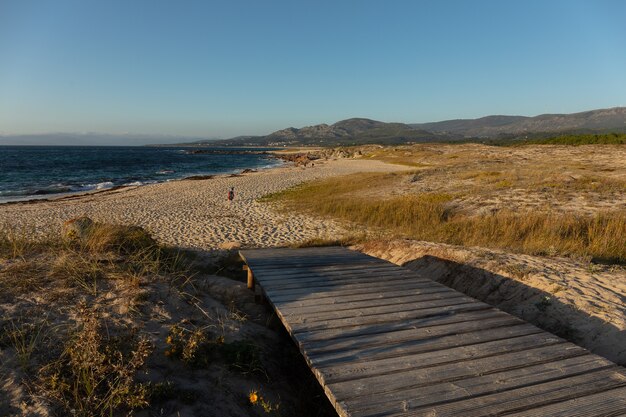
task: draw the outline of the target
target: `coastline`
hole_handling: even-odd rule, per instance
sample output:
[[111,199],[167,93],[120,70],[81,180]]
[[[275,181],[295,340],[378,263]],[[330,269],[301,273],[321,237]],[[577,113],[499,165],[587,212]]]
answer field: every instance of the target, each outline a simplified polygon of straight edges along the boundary
[[115,192],[126,189],[131,189],[175,181],[180,181],[206,179],[223,176],[229,177],[280,167],[284,165],[284,161],[280,158],[275,158],[281,162],[271,165],[253,168],[239,168],[227,173],[222,172],[218,173],[195,174],[179,178],[166,179],[162,181],[157,181],[140,184],[135,184],[115,185],[109,188],[97,188],[88,190],[65,192],[43,195],[30,195],[11,198],[0,198],[0,206],[15,204],[34,204],[42,202],[51,202],[76,198],[83,196],[94,195],[104,193]]
[[131,146],[127,147],[34,146],[30,147],[9,146],[7,152],[0,153],[1,178],[0,185],[0,204],[19,203],[40,200],[53,200],[119,189],[125,187],[141,186],[207,175],[228,175],[237,174],[250,169],[260,170],[278,166],[284,163],[284,159],[264,149],[178,148],[167,148],[156,150],[146,147]]
[[[297,213],[277,213],[269,204],[256,202],[261,197],[307,181],[358,172],[386,172],[406,170],[406,167],[372,160],[356,159],[339,159],[334,160],[318,160],[314,167],[301,167],[288,163],[254,172],[221,174],[204,179],[183,179],[139,186],[131,186],[51,199],[35,200],[0,204],[0,227],[18,229],[32,235],[41,236],[51,232],[57,232],[66,220],[85,215],[96,221],[142,226],[151,232],[164,244],[204,250],[213,250],[232,242],[245,246],[282,246],[309,239],[334,237],[346,231],[337,221],[327,220],[313,221],[307,216]],[[235,200],[229,205],[226,196],[227,190],[235,186]]]

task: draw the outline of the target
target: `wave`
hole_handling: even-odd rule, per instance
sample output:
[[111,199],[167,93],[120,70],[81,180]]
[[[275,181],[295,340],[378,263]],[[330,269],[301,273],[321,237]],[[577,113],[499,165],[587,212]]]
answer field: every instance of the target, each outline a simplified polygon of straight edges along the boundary
[[28,188],[13,190],[0,190],[0,197],[16,197],[37,196],[59,194],[90,191],[97,190],[106,190],[114,187],[114,183],[109,181],[105,182],[92,184],[64,184],[60,183],[54,184],[48,186]]
[[102,190],[109,189],[114,187],[114,183],[110,181],[105,181],[107,182],[103,182],[94,184],[88,184],[77,187],[77,189],[71,191],[83,191]]

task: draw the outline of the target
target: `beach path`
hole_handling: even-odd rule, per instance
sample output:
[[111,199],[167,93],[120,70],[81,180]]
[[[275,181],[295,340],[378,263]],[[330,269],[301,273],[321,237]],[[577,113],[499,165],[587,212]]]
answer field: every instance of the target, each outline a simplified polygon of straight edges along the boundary
[[339,247],[293,249],[283,248],[244,250],[240,251],[249,271],[249,284],[262,294],[272,306],[294,341],[340,416],[487,416],[500,415],[531,416],[591,416],[626,415],[626,370],[601,357],[486,304],[464,295],[415,272],[380,259]]

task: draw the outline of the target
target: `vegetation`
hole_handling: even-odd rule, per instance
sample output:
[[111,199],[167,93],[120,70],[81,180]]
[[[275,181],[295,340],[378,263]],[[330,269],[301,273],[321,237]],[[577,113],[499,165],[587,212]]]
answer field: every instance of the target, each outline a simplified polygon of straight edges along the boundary
[[[35,388],[39,396],[50,403],[59,415],[70,413],[79,416],[109,416],[117,412],[130,410],[147,406],[147,385],[135,381],[135,375],[144,365],[153,348],[152,343],[125,326],[107,319],[106,307],[97,307],[102,296],[116,290],[129,293],[130,302],[141,293],[140,285],[148,279],[163,278],[173,282],[186,273],[181,255],[173,250],[159,246],[144,229],[95,223],[80,238],[71,234],[67,239],[53,236],[37,239],[29,238],[24,231],[5,229],[0,232],[0,302],[12,303],[21,311],[21,315],[0,317],[0,350],[13,351],[23,374],[24,383]],[[18,300],[41,297],[42,292],[46,297],[36,304],[17,307]],[[1,365],[10,370],[11,360]],[[40,302],[47,307],[42,311]]]
[[[554,211],[538,211],[516,212],[508,210],[500,210],[492,214],[468,214],[455,208],[456,195],[436,192],[392,196],[376,195],[372,191],[386,183],[389,189],[404,177],[408,181],[414,173],[398,174],[358,174],[301,185],[281,193],[269,196],[268,200],[283,202],[287,208],[350,221],[391,236],[454,244],[506,249],[533,254],[550,254],[572,255],[597,258],[614,262],[626,262],[626,211],[620,210],[589,215],[568,215]],[[503,186],[500,180],[495,186]]]
[[523,142],[526,144],[543,144],[566,145],[604,144],[609,144],[613,145],[626,144],[626,133],[610,133],[608,134],[592,134],[570,135],[564,135],[542,139],[527,140]]
[[566,134],[555,136],[551,136],[543,137],[535,134],[530,137],[519,138],[495,139],[471,139],[463,140],[462,143],[483,143],[498,146],[512,146],[535,145],[571,145],[575,146],[582,145],[602,144],[607,145],[621,145],[626,144],[626,133],[600,133],[596,134]]
[[[320,416],[334,415],[334,411],[288,336],[273,344],[263,338],[251,338],[266,322],[252,323],[235,305],[235,300],[222,306],[207,292],[212,286],[209,276],[196,276],[200,255],[193,256],[158,244],[147,231],[138,227],[113,225],[83,221],[84,227],[65,230],[64,237],[52,235],[35,239],[26,231],[0,227],[0,379],[0,415],[26,415],[44,413],[55,416],[115,416],[130,415],[140,410],[147,415],[174,415],[184,407],[199,415],[277,416],[282,415]],[[231,258],[226,258],[209,267],[203,263],[203,268],[223,270],[226,263],[241,272],[241,260],[236,266]],[[252,388],[256,395],[248,398]]]
[[127,335],[114,338],[102,336],[101,321],[94,310],[90,309],[84,303],[79,306],[77,314],[77,328],[71,332],[62,352],[58,358],[40,368],[37,385],[41,393],[63,410],[79,416],[109,416],[119,409],[132,409],[147,406],[147,386],[134,381],[135,374],[144,364],[152,349],[151,343],[143,338],[137,340],[131,336],[129,341]]

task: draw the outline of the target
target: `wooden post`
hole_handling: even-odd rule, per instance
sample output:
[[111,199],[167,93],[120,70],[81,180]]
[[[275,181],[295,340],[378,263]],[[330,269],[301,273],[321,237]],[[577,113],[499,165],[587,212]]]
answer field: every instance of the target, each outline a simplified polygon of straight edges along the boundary
[[247,288],[254,291],[255,290],[255,286],[254,277],[252,270],[246,265],[243,266],[244,270],[247,270]]

